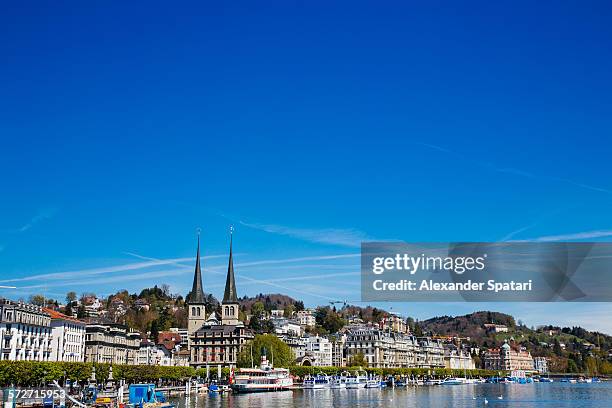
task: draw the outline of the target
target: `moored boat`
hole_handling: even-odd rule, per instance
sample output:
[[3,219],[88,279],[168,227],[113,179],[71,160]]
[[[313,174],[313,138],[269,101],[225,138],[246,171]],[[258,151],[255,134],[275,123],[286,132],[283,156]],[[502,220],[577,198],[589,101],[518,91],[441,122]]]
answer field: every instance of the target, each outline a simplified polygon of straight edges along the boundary
[[348,372],[344,371],[342,373],[331,378],[330,384],[330,388],[335,389],[339,389],[346,388],[346,381],[349,374]]
[[293,385],[293,380],[290,375],[289,370],[284,368],[273,368],[264,354],[261,359],[261,363],[259,368],[241,368],[233,375],[231,387],[235,392],[242,393],[289,390]]
[[367,373],[362,370],[357,370],[354,375],[347,377],[346,382],[346,389],[354,389],[365,388],[368,380]]
[[306,378],[303,383],[303,389],[320,389],[329,388],[331,384],[331,380],[330,377],[322,373],[320,373],[315,376],[311,376]]
[[467,383],[467,381],[465,378],[455,377],[448,377],[441,382],[441,385],[462,385]]
[[381,388],[381,382],[379,378],[377,377],[373,377],[369,379],[366,382],[365,388]]

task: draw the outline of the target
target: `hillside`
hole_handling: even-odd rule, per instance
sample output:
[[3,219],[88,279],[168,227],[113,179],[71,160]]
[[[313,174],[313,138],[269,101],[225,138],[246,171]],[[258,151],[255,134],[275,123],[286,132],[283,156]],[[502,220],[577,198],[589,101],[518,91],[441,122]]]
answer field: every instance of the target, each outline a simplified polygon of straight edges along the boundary
[[303,302],[297,300],[289,296],[281,294],[261,294],[261,293],[253,297],[249,297],[245,296],[239,299],[241,309],[250,314],[253,304],[260,302],[264,305],[264,310],[268,311],[276,309],[284,310],[288,306],[292,305],[297,310],[303,310],[304,308]]
[[[447,316],[435,317],[419,323],[424,332],[433,335],[460,337],[465,338],[465,342],[482,348],[497,347],[507,341],[515,348],[524,347],[534,356],[541,356],[549,358],[552,371],[560,372],[586,370],[589,365],[597,365],[601,371],[603,365],[609,365],[609,352],[612,348],[612,337],[602,333],[588,331],[580,327],[566,327],[546,326],[538,328],[529,328],[520,322],[516,322],[512,316],[496,312],[481,311],[462,316],[453,317]],[[508,332],[495,332],[484,327],[488,322],[508,327]]]

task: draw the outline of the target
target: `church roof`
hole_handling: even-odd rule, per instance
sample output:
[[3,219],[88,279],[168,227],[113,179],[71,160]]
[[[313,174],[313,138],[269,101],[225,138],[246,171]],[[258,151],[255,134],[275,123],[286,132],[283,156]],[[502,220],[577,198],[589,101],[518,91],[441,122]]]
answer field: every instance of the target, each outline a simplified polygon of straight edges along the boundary
[[233,233],[230,236],[230,249],[229,256],[228,269],[223,300],[223,303],[238,303],[238,299],[237,294],[234,273],[233,261],[232,248],[232,241]]
[[187,302],[191,304],[205,303],[205,297],[203,289],[202,280],[200,261],[200,238],[198,233],[197,253],[196,260],[193,283],[191,292],[187,296]]

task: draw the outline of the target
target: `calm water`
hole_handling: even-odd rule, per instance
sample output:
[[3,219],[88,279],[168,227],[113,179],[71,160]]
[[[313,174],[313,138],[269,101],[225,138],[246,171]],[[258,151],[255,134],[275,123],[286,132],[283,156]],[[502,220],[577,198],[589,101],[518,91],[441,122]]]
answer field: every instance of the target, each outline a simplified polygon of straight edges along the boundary
[[490,402],[485,406],[492,408],[513,407],[511,408],[544,407],[593,408],[612,407],[612,382],[588,384],[550,383],[522,384],[478,384],[468,385],[375,389],[345,390],[300,390],[266,393],[214,396],[203,395],[187,399],[183,397],[170,399],[181,408],[221,407],[242,408],[271,407],[314,407],[318,408],[335,407],[401,407],[412,408],[437,407],[445,408],[485,407],[484,397]]

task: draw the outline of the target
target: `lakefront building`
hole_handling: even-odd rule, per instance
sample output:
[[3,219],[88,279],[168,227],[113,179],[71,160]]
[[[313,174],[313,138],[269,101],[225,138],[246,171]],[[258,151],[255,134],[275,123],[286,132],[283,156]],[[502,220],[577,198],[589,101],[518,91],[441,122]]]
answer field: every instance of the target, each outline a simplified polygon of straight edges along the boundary
[[483,359],[484,368],[490,370],[499,370],[510,371],[515,370],[530,371],[534,371],[534,360],[529,352],[524,350],[514,350],[506,341],[503,346],[499,348],[488,349],[484,354]]
[[77,319],[63,314],[52,309],[44,308],[43,310],[50,316],[51,320],[52,337],[51,344],[51,361],[74,362],[83,362],[85,349],[85,323]]
[[235,282],[232,249],[233,236],[230,234],[230,243],[228,268],[223,299],[220,306],[221,312],[220,320],[212,313],[207,319],[205,308],[205,297],[201,277],[200,255],[199,236],[193,285],[192,290],[187,298],[189,312],[188,321],[190,365],[196,368],[201,368],[214,366],[219,367],[235,367],[237,362],[239,352],[249,340],[253,338],[253,332],[244,326],[243,322],[239,320],[239,304]]
[[394,332],[390,330],[383,330],[375,326],[356,325],[349,328],[346,332],[346,348],[348,361],[361,353],[371,368],[394,368],[398,367],[405,368],[415,367],[426,368],[444,368],[444,349],[440,341],[425,337],[419,338],[399,332]]
[[97,322],[93,322],[87,325],[85,331],[85,362],[100,363],[133,365],[138,364],[138,351],[140,347],[141,338],[139,333],[130,331],[127,327],[116,323]]
[[1,347],[0,360],[6,360],[51,361],[52,345],[52,339],[51,318],[41,307],[20,302],[14,302],[7,299],[0,299],[0,335]]

